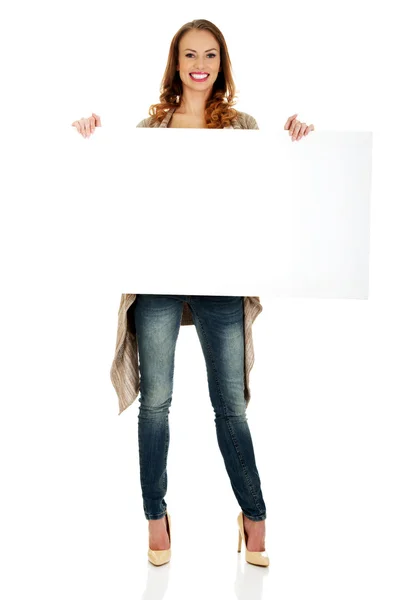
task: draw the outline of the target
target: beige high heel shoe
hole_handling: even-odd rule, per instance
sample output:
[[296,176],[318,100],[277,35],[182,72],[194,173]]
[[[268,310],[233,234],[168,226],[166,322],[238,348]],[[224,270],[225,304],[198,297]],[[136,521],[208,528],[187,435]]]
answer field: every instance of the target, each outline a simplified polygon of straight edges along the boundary
[[165,550],[153,550],[148,547],[148,558],[151,563],[156,566],[160,566],[170,561],[171,555],[171,519],[169,514],[167,511],[166,515],[167,517],[166,524],[170,542],[170,548]]
[[245,554],[245,558],[248,563],[260,566],[269,567],[269,559],[267,554],[264,550],[263,552],[248,551],[246,543],[247,535],[244,530],[243,513],[241,510],[237,518],[239,530],[238,552],[241,552],[241,544],[243,539],[246,551]]

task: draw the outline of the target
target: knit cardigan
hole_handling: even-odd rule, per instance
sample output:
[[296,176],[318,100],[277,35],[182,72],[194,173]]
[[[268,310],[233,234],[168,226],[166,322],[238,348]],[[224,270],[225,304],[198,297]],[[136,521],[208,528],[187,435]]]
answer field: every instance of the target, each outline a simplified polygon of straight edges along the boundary
[[[118,314],[118,321],[115,353],[110,372],[111,380],[117,394],[119,403],[119,415],[135,401],[140,391],[140,375],[138,355],[138,348],[134,321],[127,312],[136,300],[136,294],[122,294]],[[254,352],[252,334],[252,326],[257,316],[263,309],[259,296],[244,296],[244,395],[247,407],[251,397],[249,380],[250,372],[254,364]],[[250,115],[244,112],[237,111],[237,115],[229,129],[259,129],[256,120]],[[137,127],[168,127],[173,114],[176,109],[171,107],[161,123],[157,122],[151,124],[152,117],[146,118],[139,122]],[[187,302],[184,302],[181,320],[181,326],[194,324],[191,312]]]

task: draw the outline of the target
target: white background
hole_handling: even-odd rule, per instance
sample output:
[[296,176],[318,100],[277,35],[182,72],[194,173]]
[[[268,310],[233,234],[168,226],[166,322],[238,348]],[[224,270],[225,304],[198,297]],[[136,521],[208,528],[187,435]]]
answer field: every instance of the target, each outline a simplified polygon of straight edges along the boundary
[[[40,594],[40,598],[174,598],[189,594],[193,598],[285,599],[290,597],[325,598],[398,598],[399,528],[398,454],[399,350],[399,165],[397,71],[398,31],[393,2],[365,3],[349,1],[266,4],[262,2],[215,3],[211,6],[156,3],[138,6],[130,2],[3,3],[0,24],[2,66],[1,205],[1,430],[1,596],[10,600]],[[218,449],[201,348],[194,327],[183,327],[177,342],[174,397],[170,417],[171,436],[167,501],[173,522],[171,563],[157,570],[147,562],[147,526],[142,509],[138,467],[137,426],[138,402],[118,417],[117,400],[109,376],[115,341],[119,296],[96,292],[89,277],[62,286],[51,246],[39,259],[20,234],[27,223],[46,218],[50,228],[61,219],[59,199],[65,177],[74,178],[65,161],[62,141],[73,120],[97,112],[106,128],[146,118],[149,105],[158,101],[158,91],[172,37],[182,24],[195,18],[208,18],[224,31],[241,100],[236,107],[256,117],[260,128],[283,126],[290,114],[322,130],[374,131],[374,147],[371,207],[370,294],[368,300],[275,299],[264,303],[253,330],[256,359],[251,376],[252,398],[247,412],[267,509],[266,546],[272,564],[267,570],[248,565],[236,551],[238,508]],[[36,214],[37,199],[54,193],[54,213]],[[9,220],[9,208],[31,196],[33,209]],[[77,136],[77,143],[91,143]]]

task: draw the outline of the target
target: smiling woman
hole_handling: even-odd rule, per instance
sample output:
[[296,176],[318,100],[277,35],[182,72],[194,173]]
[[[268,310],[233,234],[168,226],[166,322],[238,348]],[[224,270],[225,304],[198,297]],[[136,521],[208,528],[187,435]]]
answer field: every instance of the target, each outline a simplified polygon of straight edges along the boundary
[[[172,399],[175,350],[181,325],[195,325],[206,364],[210,399],[214,410],[217,439],[231,485],[241,509],[238,519],[239,541],[245,540],[247,562],[264,566],[269,564],[264,543],[266,511],[246,412],[250,397],[249,375],[254,363],[252,324],[262,309],[259,296],[191,296],[129,293],[121,295],[115,353],[110,375],[119,400],[119,415],[131,405],[140,393],[138,427],[140,474],[144,514],[149,523],[149,539],[148,558],[155,566],[167,563],[171,556],[171,522],[164,497],[167,491],[167,459],[169,444],[169,410]],[[235,88],[227,46],[221,31],[208,20],[195,20],[183,25],[173,37],[162,82],[159,103],[150,106],[149,116],[138,123],[137,127],[232,129],[259,129],[256,120],[250,115],[235,109]],[[91,118],[73,122],[79,132],[87,138],[101,124],[100,116],[93,114]]]
[[[119,308],[116,347],[110,375],[119,400],[119,415],[131,405],[140,393],[138,428],[141,482],[144,514],[149,523],[149,539],[148,558],[155,566],[167,563],[171,556],[171,521],[164,498],[167,490],[167,459],[169,444],[169,410],[172,399],[175,347],[181,325],[195,325],[201,343],[206,364],[210,399],[214,410],[218,443],[234,494],[241,508],[237,521],[239,532],[239,551],[244,540],[247,562],[263,566],[269,566],[269,559],[265,551],[265,529],[266,511],[246,412],[250,398],[249,376],[254,362],[252,328],[253,322],[263,309],[258,296],[189,296],[129,293],[122,294]],[[253,116],[235,109],[235,89],[228,50],[223,34],[212,22],[203,19],[189,22],[182,26],[172,39],[161,86],[159,102],[150,106],[149,116],[138,123],[137,127],[230,129],[259,129]],[[306,136],[315,126],[297,121],[297,113],[288,118],[284,126],[294,141]],[[91,117],[74,121],[72,125],[86,139],[102,124],[100,116],[93,113]]]
[[[262,309],[259,297],[223,296],[189,296],[122,293],[119,311],[116,349],[111,371],[111,378],[119,399],[119,415],[140,395],[138,426],[141,483],[144,512],[149,522],[149,541],[148,558],[155,566],[169,562],[171,555],[171,521],[164,498],[167,490],[167,459],[169,443],[169,409],[172,401],[174,362],[177,339],[181,325],[195,325],[201,344],[206,364],[210,399],[214,410],[217,438],[233,491],[242,510],[238,517],[239,539],[245,539],[246,561],[268,567],[269,559],[265,552],[265,530],[266,508],[262,493],[246,411],[250,398],[249,375],[254,362],[252,331],[253,322]],[[257,121],[251,115],[234,109],[235,88],[227,46],[221,31],[208,20],[196,20],[182,26],[172,39],[161,87],[160,101],[149,108],[150,116],[139,123],[136,127],[232,129],[258,129]]]
[[[140,393],[138,434],[140,459],[140,475],[144,513],[149,523],[149,539],[148,558],[156,566],[170,561],[171,521],[164,498],[167,490],[167,459],[169,443],[169,408],[172,400],[175,348],[181,325],[195,325],[201,343],[206,364],[210,398],[214,411],[218,442],[233,491],[241,508],[237,521],[239,532],[239,552],[243,539],[246,550],[246,562],[268,567],[269,559],[265,551],[265,529],[266,511],[246,412],[250,398],[249,376],[254,362],[252,324],[263,309],[258,296],[186,296],[130,293],[122,294],[119,308],[116,347],[110,375],[119,400],[119,415],[131,405]],[[189,22],[182,26],[172,39],[161,86],[159,102],[150,106],[149,116],[138,123],[137,127],[230,129],[259,129],[253,116],[235,109],[235,89],[228,50],[223,34],[212,22],[203,19]],[[284,126],[294,141],[306,136],[315,126],[297,121],[297,113],[288,118]],[[86,139],[102,124],[99,116],[93,113],[91,117],[75,121],[71,124]]]

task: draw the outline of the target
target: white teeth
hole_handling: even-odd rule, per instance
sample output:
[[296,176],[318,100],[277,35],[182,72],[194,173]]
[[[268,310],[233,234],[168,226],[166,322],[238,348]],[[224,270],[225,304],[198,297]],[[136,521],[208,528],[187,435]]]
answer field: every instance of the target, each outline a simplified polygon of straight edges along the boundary
[[208,76],[208,74],[204,75],[191,74],[192,77],[196,79],[206,79]]

